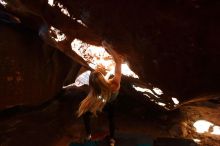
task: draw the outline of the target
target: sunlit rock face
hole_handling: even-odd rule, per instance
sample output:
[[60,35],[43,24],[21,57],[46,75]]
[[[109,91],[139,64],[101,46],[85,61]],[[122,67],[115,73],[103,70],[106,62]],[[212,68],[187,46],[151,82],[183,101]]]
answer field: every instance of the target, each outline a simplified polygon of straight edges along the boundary
[[42,103],[54,97],[60,90],[71,65],[73,62],[60,52],[53,48],[48,46],[39,39],[38,35],[34,32],[30,30],[18,25],[0,22],[0,88],[0,110],[18,105],[37,105]]

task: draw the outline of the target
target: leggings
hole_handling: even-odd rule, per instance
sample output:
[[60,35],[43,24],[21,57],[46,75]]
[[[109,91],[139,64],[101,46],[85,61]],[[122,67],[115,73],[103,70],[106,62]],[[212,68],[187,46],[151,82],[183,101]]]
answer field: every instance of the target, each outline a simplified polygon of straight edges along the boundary
[[[114,138],[115,129],[114,118],[114,103],[109,103],[104,107],[104,111],[106,111],[108,113],[109,127],[110,138]],[[93,115],[89,112],[86,112],[83,116],[83,117],[85,128],[87,135],[91,134],[91,115]]]

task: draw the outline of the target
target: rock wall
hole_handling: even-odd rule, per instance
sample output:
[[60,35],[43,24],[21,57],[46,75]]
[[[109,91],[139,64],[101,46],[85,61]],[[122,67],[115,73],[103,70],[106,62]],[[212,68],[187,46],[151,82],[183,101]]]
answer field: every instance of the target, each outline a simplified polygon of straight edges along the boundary
[[62,87],[64,81],[71,67],[75,67],[80,66],[76,63],[74,63],[59,51],[58,50],[47,45],[39,38],[37,33],[21,25],[6,23],[0,20],[0,87],[0,110],[12,107],[16,105],[37,105],[46,101],[52,98],[59,92]]
[[[62,31],[68,38],[64,44],[57,43],[58,48],[80,64],[86,66],[82,60],[73,53],[71,54],[70,42],[75,38],[97,45],[104,39],[112,43],[116,50],[126,56],[132,69],[140,76],[140,80],[146,83],[152,83],[152,85],[158,87],[163,90],[167,97],[176,97],[181,101],[189,100],[194,97],[206,95],[219,94],[220,88],[219,81],[220,68],[217,66],[220,62],[220,52],[219,48],[220,44],[220,23],[219,19],[220,15],[220,2],[217,0],[169,0],[165,2],[164,0],[147,0],[134,1],[122,0],[118,1],[110,0],[106,1],[96,0],[91,1],[89,0],[82,1],[74,0],[60,0],[54,2],[59,2],[69,11],[70,15],[74,20],[63,14],[57,6],[53,7],[49,6],[47,0],[37,1],[16,0],[9,3],[5,10],[19,18],[23,25],[37,31],[42,24],[50,26],[54,26]],[[43,66],[31,71],[40,72]],[[87,27],[82,26],[77,20],[81,20]],[[27,46],[28,42],[23,42],[22,45]],[[16,41],[11,39],[5,40],[11,42]],[[48,69],[49,72],[53,72],[53,68]],[[8,81],[12,80],[9,76]],[[26,66],[30,66],[27,62]],[[48,77],[41,77],[44,79]]]
[[84,1],[83,3],[76,1],[69,2],[65,0],[60,0],[65,3],[76,17],[80,18],[87,24],[88,28],[95,30],[96,33],[101,35],[106,39],[112,41],[117,48],[116,49],[127,57],[131,66],[140,77],[141,80],[147,83],[149,82],[160,88],[165,92],[182,100],[187,100],[193,97],[202,95],[215,93],[220,91],[219,78],[220,70],[218,66],[220,62],[220,22],[218,18],[220,17],[220,2],[215,0],[211,1],[205,0],[151,0],[129,1],[125,0],[117,1]]

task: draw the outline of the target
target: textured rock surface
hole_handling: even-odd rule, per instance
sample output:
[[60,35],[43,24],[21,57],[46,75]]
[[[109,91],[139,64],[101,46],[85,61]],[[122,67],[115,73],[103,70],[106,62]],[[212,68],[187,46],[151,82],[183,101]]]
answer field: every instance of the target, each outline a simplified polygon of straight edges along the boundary
[[30,30],[19,25],[12,24],[8,24],[0,22],[0,88],[0,109],[8,108],[17,105],[36,105],[44,102],[54,97],[60,90],[62,86],[68,72],[72,64],[77,68],[78,64],[74,63],[59,51],[45,44],[38,36],[36,32]]
[[77,14],[76,11],[81,7],[79,16],[83,18],[88,27],[112,41],[116,45],[118,50],[127,56],[131,66],[140,77],[142,81],[150,82],[172,96],[176,96],[181,100],[186,100],[195,96],[199,96],[206,93],[208,94],[219,91],[220,87],[219,82],[220,69],[217,67],[220,62],[220,30],[218,17],[220,16],[220,1],[196,0],[170,0],[165,2],[162,0],[138,1],[124,1],[97,1],[96,5],[93,1],[86,1],[83,3],[75,1],[69,6],[73,14]]
[[[27,108],[26,112],[22,112],[22,110],[16,114],[9,112],[3,116],[0,112],[0,144],[4,146],[12,146],[16,145],[23,146],[66,146],[73,141],[77,142],[82,141],[85,136],[85,132],[82,118],[78,119],[74,116],[79,104],[80,100],[82,100],[85,95],[82,91],[73,89],[67,91],[64,96],[60,96],[59,100],[55,100],[43,107],[38,108],[33,111]],[[220,108],[219,104],[214,104],[209,102],[201,103],[194,105],[183,106],[179,110],[165,113],[152,112],[150,107],[146,107],[142,105],[138,106],[134,104],[134,99],[130,97],[124,97],[119,95],[117,104],[116,105],[117,112],[115,117],[116,125],[116,134],[117,144],[123,146],[123,140],[123,139],[119,137],[120,133],[129,136],[129,134],[131,139],[141,135],[146,139],[155,139],[161,137],[178,138],[197,139],[201,140],[201,146],[219,146],[220,142],[220,137],[217,135],[213,135],[204,133],[202,134],[196,133],[193,124],[196,120],[202,119],[210,121],[217,125],[220,125],[219,117],[220,113],[219,112]],[[97,117],[92,118],[92,128],[93,134],[99,132],[108,131],[108,122],[106,113],[102,113]],[[128,104],[126,108],[124,104],[126,100]],[[128,142],[125,139],[124,142]]]
[[[185,101],[190,100],[195,97],[206,97],[209,95],[218,94],[220,90],[220,76],[219,78],[220,70],[218,66],[220,62],[220,53],[219,49],[220,43],[219,37],[220,32],[219,21],[220,10],[219,8],[220,2],[216,0],[211,1],[205,0],[171,0],[164,2],[163,0],[135,1],[129,1],[125,0],[119,1],[103,1],[97,0],[95,1],[59,0],[69,11],[71,16],[84,22],[88,27],[85,27],[61,13],[59,8],[49,6],[47,0],[35,1],[15,0],[17,1],[10,1],[6,7],[1,9],[10,13],[19,18],[21,22],[24,26],[36,31],[42,32],[42,26],[53,26],[65,33],[68,39],[62,43],[52,43],[55,47],[80,64],[86,66],[85,63],[78,56],[71,52],[70,43],[74,38],[78,38],[89,43],[96,44],[100,44],[101,39],[107,39],[114,45],[116,50],[126,56],[133,70],[139,75],[141,80],[146,83],[152,83],[152,85],[161,88],[167,96],[175,96],[181,101]],[[45,32],[40,35],[44,41],[50,43]],[[25,92],[28,92],[29,88],[24,88]],[[8,83],[4,88],[10,87]],[[12,80],[9,76],[8,80]]]

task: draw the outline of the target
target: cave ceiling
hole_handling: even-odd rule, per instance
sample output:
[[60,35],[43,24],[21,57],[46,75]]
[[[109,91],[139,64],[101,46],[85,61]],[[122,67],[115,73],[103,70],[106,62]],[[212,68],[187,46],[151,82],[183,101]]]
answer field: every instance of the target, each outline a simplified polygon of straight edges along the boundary
[[[90,70],[90,66],[76,53],[72,51],[71,44],[74,39],[78,39],[89,44],[99,46],[101,45],[102,40],[106,40],[112,44],[117,52],[124,55],[131,69],[140,77],[137,79],[126,77],[123,79],[125,83],[137,88],[152,88],[156,87],[163,91],[163,98],[171,99],[173,97],[177,98],[181,102],[195,101],[199,98],[207,99],[218,97],[220,89],[220,70],[219,66],[220,60],[220,19],[220,2],[216,0],[211,1],[205,0],[171,0],[165,1],[161,0],[137,1],[129,1],[125,0],[117,1],[109,0],[105,1],[97,0],[86,0],[82,1],[78,0],[48,0],[29,1],[27,0],[0,0],[0,13],[1,23],[7,24],[13,27],[22,27],[22,29],[28,30],[38,38],[40,43],[45,44],[58,50],[74,61],[72,67],[76,70],[71,72],[75,78],[81,66]],[[68,73],[59,78],[59,84],[62,85],[61,80],[63,81]],[[154,95],[154,91],[147,95],[148,96]],[[53,89],[57,90],[63,86],[60,86]],[[10,33],[5,29],[4,33]],[[146,89],[140,92],[147,92]],[[71,68],[66,65],[65,68]],[[55,36],[59,33],[59,37]]]

